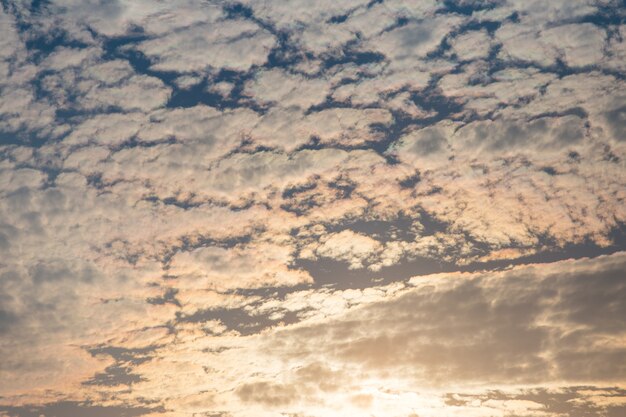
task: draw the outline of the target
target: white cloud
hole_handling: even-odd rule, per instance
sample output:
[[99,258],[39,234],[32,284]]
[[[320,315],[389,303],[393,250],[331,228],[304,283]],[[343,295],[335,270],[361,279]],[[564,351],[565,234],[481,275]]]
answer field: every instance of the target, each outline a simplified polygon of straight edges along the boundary
[[456,23],[456,19],[445,18],[432,18],[417,22],[410,22],[404,26],[399,27],[383,33],[380,36],[372,38],[369,42],[369,46],[374,50],[381,52],[392,62],[392,66],[397,67],[407,63],[405,61],[410,61],[424,57],[427,53],[435,50],[445,36]]
[[393,147],[392,151],[397,154],[400,159],[413,164],[420,169],[427,169],[439,166],[445,165],[451,155],[449,141],[452,137],[454,133],[454,125],[441,123],[440,125],[429,127],[411,132],[401,138],[398,144]]
[[302,110],[294,108],[272,110],[265,114],[256,126],[251,130],[250,135],[255,142],[262,145],[282,148],[289,152],[301,145],[310,141],[312,137],[316,137],[323,143],[328,143],[344,145],[358,145],[367,142],[374,142],[383,138],[385,134],[372,128],[374,124],[387,125],[392,121],[392,115],[388,110],[373,108],[369,109],[335,108],[326,109],[305,115]]
[[132,26],[138,26],[143,28],[149,33],[159,34],[168,32],[200,22],[214,21],[223,15],[221,8],[216,5],[201,3],[193,0],[178,2],[176,6],[161,2],[118,0],[104,3],[98,0],[81,1],[71,0],[54,0],[48,7],[54,16],[64,19],[68,29],[74,33],[86,24],[97,32],[112,37],[125,35]]
[[360,0],[350,0],[343,2],[338,2],[330,0],[323,0],[312,5],[308,2],[304,0],[300,0],[288,4],[279,2],[267,1],[262,2],[246,0],[242,3],[252,8],[257,17],[270,20],[280,28],[292,28],[297,27],[302,24],[324,21],[336,16],[341,15],[357,7],[366,5],[368,1]]
[[[176,4],[120,1],[110,3],[61,1],[42,4],[36,13],[20,3],[0,11],[0,251],[0,353],[9,375],[0,385],[2,399],[18,405],[62,399],[97,404],[152,405],[171,417],[190,414],[266,417],[281,412],[296,415],[476,416],[518,414],[552,417],[544,399],[528,396],[530,387],[556,391],[559,384],[624,385],[624,330],[622,325],[623,255],[516,268],[507,271],[431,276],[377,288],[372,276],[389,282],[440,262],[444,268],[463,267],[476,262],[519,262],[548,250],[560,257],[615,250],[614,231],[626,221],[624,102],[622,69],[623,27],[614,27],[606,40],[604,27],[578,21],[597,10],[587,2],[493,1],[494,8],[467,15],[448,13],[440,2],[364,1],[308,3],[246,2],[239,17],[225,16],[240,6],[191,1]],[[597,411],[614,397],[606,393],[563,391],[573,393],[561,406],[575,403]],[[229,99],[211,106],[167,108],[171,93],[203,100],[207,91]],[[84,385],[96,373],[127,373],[134,375],[132,385]],[[346,274],[371,287],[338,291],[326,282],[347,283]],[[496,33],[462,29],[487,20],[504,22]],[[279,35],[285,62],[265,65]],[[145,74],[128,55],[142,51],[153,65]],[[570,76],[551,72],[558,59],[577,69]],[[488,50],[502,44],[497,62],[486,62]],[[431,59],[445,38],[452,46]],[[96,358],[85,352],[95,346],[103,349]],[[32,139],[34,147],[11,144]]]
[[452,49],[457,56],[462,60],[473,60],[487,57],[489,53],[491,45],[491,40],[488,34],[483,30],[479,31],[472,31],[464,33],[459,36],[454,38],[451,43]]
[[585,121],[577,116],[567,116],[559,118],[541,118],[531,121],[500,120],[470,123],[457,130],[451,139],[453,147],[460,150],[466,157],[486,156],[520,154],[532,154],[533,159],[539,159],[548,153],[557,152],[562,153],[569,149],[573,149],[583,141],[586,135]]
[[555,45],[548,43],[542,42],[538,29],[534,27],[528,27],[513,23],[509,23],[502,26],[496,33],[496,38],[501,42],[503,46],[500,54],[504,57],[511,59],[536,62],[541,65],[546,66],[553,65],[558,57],[558,51]]
[[94,143],[114,146],[123,143],[136,135],[145,119],[143,114],[138,112],[132,113],[121,114],[119,113],[95,115],[88,118],[82,123],[74,127],[67,137],[63,140],[66,144],[71,145]]
[[[138,134],[139,139],[147,141],[154,141],[175,138],[179,141],[184,142],[198,141],[202,144],[212,146],[216,155],[226,153],[239,145],[242,140],[247,137],[252,127],[259,119],[258,114],[246,109],[219,111],[214,108],[202,105],[189,108],[161,110],[150,114],[149,121],[144,122],[144,126]],[[209,151],[211,146],[207,146],[205,151]],[[205,157],[209,155],[205,153]]]
[[249,21],[240,21],[226,20],[214,22],[206,25],[196,25],[143,42],[139,45],[139,49],[153,61],[152,67],[157,70],[168,71],[189,72],[223,68],[237,70],[248,70],[251,66],[265,63],[270,50],[276,42],[273,35]]
[[559,26],[540,31],[535,27],[525,27],[514,24],[507,24],[497,31],[497,36],[503,43],[503,55],[522,60],[538,62],[543,65],[553,65],[557,58],[563,58],[566,64],[575,67],[580,66],[595,65],[600,64],[604,55],[605,31],[590,23]]
[[202,289],[223,289],[288,286],[312,282],[311,278],[305,271],[288,268],[293,260],[289,245],[260,244],[242,245],[232,248],[206,247],[196,249],[190,252],[182,252],[177,254],[172,258],[169,273],[179,277],[177,284],[178,288],[187,289],[193,288]]
[[260,72],[254,82],[249,84],[246,89],[246,93],[250,95],[260,102],[273,102],[282,107],[297,106],[304,109],[324,101],[325,97],[329,92],[329,85],[327,81],[322,78],[309,79],[299,76],[288,74],[280,70],[273,70]]
[[120,85],[108,87],[96,85],[86,87],[85,95],[79,101],[80,105],[86,109],[105,109],[110,106],[119,107],[126,111],[141,110],[146,111],[161,107],[166,103],[170,95],[170,89],[165,86],[162,81],[156,78],[140,75],[136,75],[125,81]]
[[363,264],[370,260],[382,250],[381,244],[377,241],[365,235],[355,233],[349,230],[344,231],[326,236],[319,246],[317,247],[316,252],[319,256],[347,261],[352,269],[363,268]]
[[574,24],[561,26],[549,29],[542,33],[542,38],[544,41],[554,45],[564,54],[565,62],[569,65],[574,67],[579,66],[596,65],[601,62],[604,55],[604,49],[606,32],[595,25],[590,23]]

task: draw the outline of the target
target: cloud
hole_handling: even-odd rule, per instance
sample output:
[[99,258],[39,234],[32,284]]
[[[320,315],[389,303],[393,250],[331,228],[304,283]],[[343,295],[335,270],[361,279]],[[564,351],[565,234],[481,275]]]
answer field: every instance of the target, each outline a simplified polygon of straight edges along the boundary
[[393,63],[394,66],[399,66],[404,62],[418,58],[423,58],[429,52],[434,51],[455,23],[455,19],[442,19],[433,18],[417,22],[409,22],[407,25],[392,29],[371,40],[370,46],[375,50],[385,54]]
[[566,64],[574,67],[579,66],[595,65],[602,61],[604,55],[605,31],[590,23],[565,25],[540,31],[537,31],[536,27],[526,28],[513,24],[508,24],[497,31],[497,37],[503,42],[503,53],[516,59],[538,62],[542,65],[548,66],[554,64],[556,59],[562,56]]
[[286,386],[270,382],[262,381],[263,382],[248,383],[241,386],[237,391],[237,395],[245,402],[251,402],[260,403],[264,405],[272,407],[279,406],[284,406],[293,401],[293,397],[296,391],[293,386]]
[[[235,153],[215,162],[211,161],[210,154],[204,150],[211,147],[219,152],[221,148],[215,148],[208,142],[198,142],[194,148],[180,144],[165,144],[147,148],[131,148],[121,150],[99,166],[105,181],[114,182],[123,179],[130,181],[141,181],[152,180],[156,195],[170,196],[178,194],[193,193],[205,198],[224,199],[234,202],[255,195],[263,196],[282,189],[289,185],[307,181],[312,176],[333,173],[338,164],[342,163],[347,167],[381,159],[375,155],[364,151],[345,151],[328,149],[316,150],[304,150],[289,154],[278,152],[265,151],[253,153]],[[181,157],[184,157],[186,169],[181,171]],[[199,176],[196,169],[203,173]]]
[[212,107],[199,105],[191,108],[164,110],[150,114],[150,120],[145,122],[144,127],[138,134],[139,139],[152,142],[162,141],[172,137],[178,141],[183,142],[192,141],[205,143],[219,149],[217,153],[226,153],[238,146],[241,141],[246,138],[253,124],[258,121],[258,115],[250,110],[242,109],[219,111]]
[[170,95],[170,91],[164,85],[161,81],[153,77],[141,76],[133,76],[128,80],[117,86],[93,86],[86,91],[84,97],[80,99],[79,103],[83,107],[90,110],[95,109],[104,109],[110,106],[119,107],[125,110],[150,110],[163,106],[167,101]]
[[[615,364],[624,362],[623,329],[624,256],[622,252],[613,256],[518,267],[498,272],[458,273],[416,277],[405,284],[359,290],[304,291],[268,301],[274,307],[284,305],[327,313],[307,315],[301,323],[278,327],[242,339],[225,334],[217,338],[198,332],[178,335],[178,342],[155,352],[159,359],[140,364],[135,370],[149,379],[134,386],[137,395],[164,384],[172,390],[167,396],[170,404],[177,404],[195,391],[187,384],[176,384],[176,377],[194,380],[211,399],[195,408],[196,412],[218,410],[236,415],[279,412],[312,415],[341,415],[363,407],[370,412],[402,416],[418,409],[423,416],[474,415],[536,412],[548,416],[564,412],[621,410],[623,399],[621,391],[626,371]],[[207,378],[205,372],[220,376],[219,380]],[[600,387],[615,386],[606,392]],[[580,405],[571,409],[574,400]]]
[[[168,416],[337,416],[366,414],[392,416],[618,415],[623,409],[624,361],[624,257],[625,191],[623,13],[615,2],[431,1],[216,2],[56,1],[5,3],[0,11],[0,253],[0,356],[7,376],[0,384],[0,414],[22,416],[69,413]],[[557,260],[614,253],[593,259]]]
[[289,246],[282,246],[267,244],[252,245],[229,248],[210,247],[198,248],[193,251],[176,254],[171,260],[169,273],[180,278],[177,283],[178,288],[192,288],[205,289],[216,288],[221,289],[292,285],[311,282],[310,276],[304,271],[288,268],[293,261]]
[[[56,136],[54,130],[54,108],[37,99],[35,92],[30,84],[37,72],[36,66],[29,62],[27,50],[18,30],[18,21],[3,9],[0,13],[0,21],[3,27],[3,39],[0,45],[0,72],[3,76],[0,85],[3,91],[3,99],[0,103],[0,130],[4,133],[10,133],[9,143],[19,143],[25,141],[29,133],[39,132],[44,136]],[[4,137],[1,143],[6,143]]]
[[75,127],[64,140],[68,145],[94,143],[104,145],[114,146],[119,145],[129,140],[138,133],[143,121],[143,114],[139,113],[130,113],[122,114],[118,113],[108,114],[94,115]]
[[471,60],[483,58],[487,58],[490,50],[491,42],[489,35],[483,30],[479,31],[472,31],[464,33],[453,39],[451,43],[452,49],[459,58],[461,60]]
[[[576,116],[567,116],[560,118],[541,118],[530,121],[519,122],[510,120],[478,122],[467,124],[455,132],[452,140],[453,146],[465,148],[463,154],[467,155],[512,153],[535,152],[542,154],[553,151],[559,152],[573,148],[583,140],[586,133],[583,119]],[[534,154],[533,159],[541,156]]]
[[[338,319],[335,324],[294,330],[295,346],[301,346],[298,334],[318,333],[320,345],[307,347],[307,351],[315,351],[318,347],[336,360],[358,363],[377,372],[393,371],[395,375],[416,379],[422,384],[443,384],[447,381],[490,381],[502,383],[534,383],[538,381],[567,381],[576,382],[607,380],[621,382],[626,374],[615,365],[626,352],[619,341],[624,330],[619,319],[623,305],[619,301],[624,290],[623,257],[617,256],[599,261],[564,262],[558,266],[519,268],[504,273],[413,280],[415,287],[392,301],[374,304]],[[612,363],[611,368],[598,365]],[[546,362],[546,357],[554,358],[552,362]]]
[[383,138],[382,132],[376,129],[375,126],[386,125],[392,122],[392,116],[388,110],[375,108],[363,109],[341,108],[332,108],[310,113],[305,115],[302,111],[294,108],[289,108],[282,110],[273,110],[267,113],[253,129],[249,135],[260,145],[285,148],[288,152],[301,145],[305,144],[316,138],[323,143],[334,144],[341,146],[354,146],[361,145],[367,142],[376,142]]
[[63,19],[68,31],[76,33],[85,25],[89,26],[99,33],[111,37],[122,36],[129,32],[134,27],[144,27],[149,32],[158,34],[172,31],[178,28],[188,26],[198,22],[213,21],[222,15],[221,9],[214,5],[205,5],[201,7],[194,1],[184,1],[175,7],[165,4],[146,1],[132,2],[120,0],[105,3],[98,0],[91,0],[86,2],[70,0],[54,0],[41,9],[54,17]]
[[[136,299],[136,283],[122,284],[123,280],[109,280],[96,265],[84,261],[60,259],[48,260],[33,263],[27,268],[3,266],[0,293],[10,320],[0,347],[4,359],[3,368],[8,377],[0,388],[6,396],[28,393],[32,395],[38,394],[43,398],[56,395],[60,392],[80,392],[80,383],[111,363],[107,358],[94,358],[84,350],[83,346],[121,334],[134,328],[130,323],[142,316],[147,327],[169,315],[166,308],[151,308]],[[87,289],[97,292],[98,296],[82,296]],[[121,314],[130,321],[118,321]]]
[[144,415],[154,410],[153,408],[145,407],[104,406],[98,406],[87,403],[67,401],[60,401],[60,402],[49,404],[44,406],[4,407],[0,407],[0,412],[7,413],[6,416],[27,417],[35,417],[50,414],[62,416],[75,414],[79,413],[87,417],[103,417],[107,416],[120,417],[124,416],[131,417]]
[[351,269],[363,267],[363,262],[372,257],[381,250],[381,246],[379,242],[367,236],[355,233],[349,230],[346,230],[339,233],[332,234],[327,237],[315,251],[321,256],[348,261]]
[[357,0],[352,0],[345,2],[339,3],[328,0],[325,0],[310,8],[307,2],[302,1],[289,5],[268,1],[261,2],[251,1],[245,1],[242,3],[250,6],[257,17],[271,20],[278,28],[291,28],[299,24],[323,21],[345,13],[357,7],[366,5],[367,1]]
[[448,140],[454,134],[453,131],[454,126],[446,125],[440,125],[425,128],[411,132],[401,138],[398,144],[396,144],[391,150],[398,153],[399,157],[406,161],[414,164],[418,167],[424,169],[444,165],[451,155]]
[[246,93],[252,96],[256,99],[262,102],[274,102],[282,107],[297,106],[303,109],[306,109],[311,106],[323,102],[329,91],[328,86],[328,82],[321,78],[309,79],[288,74],[275,69],[258,74],[256,80],[247,87]]
[[[212,22],[206,25],[195,25],[167,35],[141,43],[138,49],[154,61],[152,66],[155,70],[184,72],[203,71],[222,68],[234,70],[248,70],[251,66],[263,64],[266,60],[270,50],[275,42],[274,38],[271,34],[248,21],[225,20]],[[184,49],[180,49],[180,45],[185,45]]]
[[606,121],[608,125],[610,133],[615,140],[622,142],[626,140],[626,107],[619,107],[606,112],[605,115]]

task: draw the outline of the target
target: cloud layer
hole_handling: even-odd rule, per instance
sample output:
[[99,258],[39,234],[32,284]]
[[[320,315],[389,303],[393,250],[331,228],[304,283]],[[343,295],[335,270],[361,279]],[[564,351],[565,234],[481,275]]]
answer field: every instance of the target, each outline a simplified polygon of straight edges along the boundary
[[34,415],[271,416],[385,415],[390,416],[617,416],[624,412],[624,362],[626,178],[626,9],[620,1],[423,1],[221,2],[87,1],[54,0],[45,2],[4,1],[0,13],[0,416],[22,417]]

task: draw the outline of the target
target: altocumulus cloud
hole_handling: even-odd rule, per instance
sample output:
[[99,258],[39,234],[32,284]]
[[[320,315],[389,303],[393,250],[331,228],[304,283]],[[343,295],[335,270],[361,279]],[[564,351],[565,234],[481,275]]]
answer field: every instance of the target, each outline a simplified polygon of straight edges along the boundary
[[626,159],[626,6],[616,0],[536,1],[292,1],[136,1],[2,1],[0,21],[0,415],[5,416],[318,416],[351,415],[422,416],[620,416],[626,404],[625,333]]

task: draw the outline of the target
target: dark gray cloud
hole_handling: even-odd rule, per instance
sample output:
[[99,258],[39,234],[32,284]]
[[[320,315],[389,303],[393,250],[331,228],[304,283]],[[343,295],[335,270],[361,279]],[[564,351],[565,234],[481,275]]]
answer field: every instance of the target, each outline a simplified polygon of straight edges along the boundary
[[260,382],[247,383],[238,388],[237,395],[245,402],[251,402],[260,403],[265,405],[274,407],[287,405],[293,401],[297,390],[292,386],[287,386],[264,381]]
[[62,401],[41,406],[37,405],[29,406],[19,406],[15,407],[9,406],[0,406],[0,412],[6,413],[10,417],[38,417],[42,416],[69,417],[80,415],[86,417],[134,417],[164,410],[158,408],[144,407],[102,406],[86,403],[67,401]]
[[619,141],[623,141],[626,140],[626,107],[621,107],[610,111],[606,113],[606,118],[609,125],[614,138]]
[[623,257],[618,256],[599,263],[599,268],[589,261],[563,264],[562,271],[538,265],[531,268],[521,268],[495,274],[481,274],[448,278],[415,279],[416,288],[392,301],[377,303],[318,326],[304,326],[278,337],[291,340],[289,352],[323,352],[330,357],[360,364],[377,372],[398,372],[429,384],[445,385],[446,381],[489,381],[493,383],[534,384],[544,381],[594,381],[599,380],[619,382],[625,377],[626,349],[620,339],[626,331],[624,319],[625,313],[626,279]]
[[447,395],[447,403],[453,407],[467,405],[472,401],[478,401],[484,403],[491,401],[530,401],[536,403],[543,411],[557,415],[564,414],[573,417],[580,417],[601,416],[614,417],[622,415],[626,409],[625,405],[618,403],[612,403],[598,404],[593,401],[593,395],[609,401],[613,399],[622,400],[626,394],[623,389],[608,387],[578,386],[548,390],[543,388],[530,389],[515,393],[510,393],[495,391],[477,395],[456,393]]

